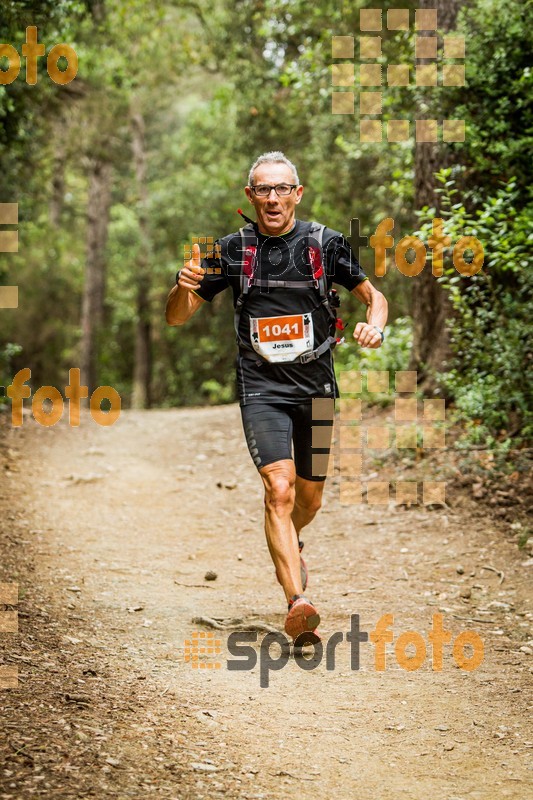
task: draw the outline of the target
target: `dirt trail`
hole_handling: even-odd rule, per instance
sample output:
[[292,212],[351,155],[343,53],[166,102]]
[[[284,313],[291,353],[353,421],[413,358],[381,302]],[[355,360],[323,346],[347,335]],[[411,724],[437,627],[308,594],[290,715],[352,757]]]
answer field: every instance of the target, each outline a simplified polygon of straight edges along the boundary
[[[19,635],[1,636],[3,663],[19,665],[20,688],[0,692],[5,724],[1,737],[0,798],[46,797],[281,798],[340,800],[467,800],[533,797],[531,754],[533,734],[527,727],[527,691],[531,684],[531,608],[528,604],[525,557],[489,519],[471,517],[465,508],[401,511],[391,507],[339,504],[337,481],[328,479],[323,510],[303,536],[311,576],[308,594],[320,608],[324,641],[335,631],[349,631],[351,614],[360,614],[362,631],[371,631],[382,614],[394,614],[394,640],[405,630],[419,631],[427,642],[428,660],[416,671],[401,669],[389,644],[386,671],[374,670],[374,645],[361,644],[361,670],[351,670],[348,643],[338,644],[335,670],[327,671],[325,660],[306,672],[292,659],[261,688],[259,663],[250,671],[227,670],[226,631],[216,631],[222,641],[221,669],[194,669],[184,658],[184,643],[194,631],[209,630],[191,622],[197,616],[258,621],[283,630],[284,598],[275,578],[262,532],[262,485],[245,447],[237,405],[218,408],[123,413],[118,423],[106,430],[85,417],[77,430],[62,423],[47,430],[26,417],[22,429],[8,431],[9,452],[3,481],[4,533],[9,546],[0,580],[21,584]],[[453,636],[474,629],[485,641],[485,661],[473,672],[458,669],[446,644],[442,672],[433,672],[428,636],[433,614],[440,611]],[[506,573],[502,584],[494,572],[479,569],[490,564]],[[217,581],[204,581],[207,570],[217,571]],[[469,587],[471,599],[459,597]]]

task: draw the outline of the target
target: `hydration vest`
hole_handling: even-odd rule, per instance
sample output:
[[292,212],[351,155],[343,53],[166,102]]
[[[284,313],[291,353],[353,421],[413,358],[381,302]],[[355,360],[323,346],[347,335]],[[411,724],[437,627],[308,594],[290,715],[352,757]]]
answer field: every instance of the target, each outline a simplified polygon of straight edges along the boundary
[[[323,263],[323,252],[322,243],[325,226],[312,221],[306,234],[308,262],[310,273],[309,278],[297,281],[266,279],[258,279],[255,275],[257,263],[258,241],[255,225],[249,223],[240,229],[242,257],[240,275],[240,294],[235,305],[234,322],[237,343],[242,356],[260,363],[268,361],[242,340],[239,334],[239,325],[241,313],[251,287],[303,289],[313,288],[319,293],[320,301],[327,313],[329,320],[329,336],[314,349],[300,355],[285,364],[298,363],[307,363],[317,359],[327,351],[334,348],[341,340],[336,337],[336,330],[344,327],[342,321],[337,318],[336,307],[338,303],[335,290],[331,290],[332,295],[337,299],[337,303],[332,303],[328,291],[327,280]],[[310,245],[309,240],[310,236],[316,244]]]

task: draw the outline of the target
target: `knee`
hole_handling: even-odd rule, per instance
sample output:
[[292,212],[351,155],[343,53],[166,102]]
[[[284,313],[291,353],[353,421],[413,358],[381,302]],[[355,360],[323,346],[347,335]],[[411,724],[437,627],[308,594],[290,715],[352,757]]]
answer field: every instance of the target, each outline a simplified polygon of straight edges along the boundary
[[294,481],[291,481],[289,477],[280,475],[271,478],[266,487],[264,503],[266,507],[278,511],[285,510],[283,511],[292,510],[294,503]]

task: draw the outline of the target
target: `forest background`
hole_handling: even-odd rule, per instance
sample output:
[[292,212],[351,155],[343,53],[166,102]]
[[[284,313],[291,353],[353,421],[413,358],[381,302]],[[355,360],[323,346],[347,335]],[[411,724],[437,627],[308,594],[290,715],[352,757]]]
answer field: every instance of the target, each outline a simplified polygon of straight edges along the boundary
[[[64,86],[52,82],[40,57],[36,85],[26,83],[24,58],[18,79],[0,87],[0,203],[18,203],[19,226],[19,252],[0,255],[0,284],[19,286],[19,308],[0,310],[0,382],[7,386],[18,369],[31,367],[33,391],[41,385],[66,386],[70,368],[79,366],[88,386],[111,385],[120,393],[124,407],[142,408],[235,402],[233,317],[229,292],[224,292],[183,327],[169,328],[163,316],[166,297],[193,236],[220,236],[237,229],[250,161],[266,150],[281,149],[296,163],[306,189],[298,216],[318,220],[349,235],[351,219],[359,219],[359,234],[370,237],[381,219],[393,217],[395,243],[415,231],[427,244],[435,215],[444,219],[453,244],[463,235],[477,236],[485,248],[484,269],[470,278],[457,273],[448,247],[443,277],[433,277],[430,258],[423,272],[410,279],[396,269],[391,248],[385,277],[374,276],[374,251],[361,248],[362,267],[389,299],[391,315],[384,348],[364,353],[352,343],[336,349],[337,369],[418,370],[420,391],[445,398],[461,431],[460,446],[489,448],[505,458],[525,445],[531,434],[531,265],[527,258],[531,237],[531,4],[517,0],[422,0],[400,4],[410,10],[410,30],[386,30],[387,10],[400,7],[397,2],[270,0],[85,0],[0,0],[0,41],[21,50],[28,25],[35,25],[47,53],[55,43],[66,42],[78,53],[79,74]],[[464,119],[465,142],[453,142],[360,142],[357,114],[332,114],[333,75],[332,36],[354,36],[357,101],[359,13],[362,8],[382,9],[382,73],[392,64],[410,64],[410,86],[383,88],[383,124],[392,119],[414,119]],[[465,37],[466,85],[427,87],[414,83],[415,52],[415,9],[438,8],[439,64],[443,63],[442,36]],[[343,317],[350,317],[349,335],[365,310],[343,291]]]

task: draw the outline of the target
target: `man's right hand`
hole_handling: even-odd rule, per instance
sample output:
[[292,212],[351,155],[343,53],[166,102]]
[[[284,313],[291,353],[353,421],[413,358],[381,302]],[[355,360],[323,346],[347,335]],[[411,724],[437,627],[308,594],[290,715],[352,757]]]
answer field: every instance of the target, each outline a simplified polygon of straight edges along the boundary
[[178,286],[189,291],[197,289],[204,277],[205,271],[201,266],[201,255],[200,246],[197,244],[193,244],[192,251],[192,258],[184,267],[180,272],[178,283]]

